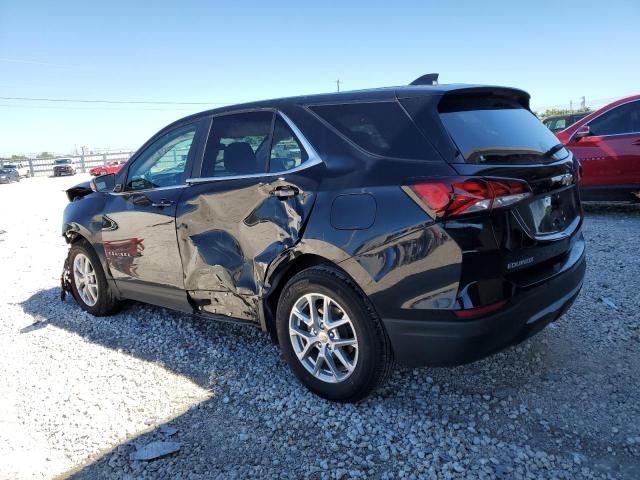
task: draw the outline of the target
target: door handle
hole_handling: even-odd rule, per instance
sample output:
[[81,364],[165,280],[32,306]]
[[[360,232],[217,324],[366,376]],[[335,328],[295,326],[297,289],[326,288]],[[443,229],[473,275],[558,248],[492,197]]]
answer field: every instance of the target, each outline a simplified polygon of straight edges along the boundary
[[173,206],[174,202],[166,199],[161,199],[157,202],[152,202],[151,206],[153,207],[157,207],[161,208]]
[[279,198],[283,199],[292,197],[298,195],[300,192],[298,188],[294,186],[290,185],[282,186],[274,188],[276,189],[271,190],[270,194]]
[[636,146],[640,146],[640,139],[638,139],[634,141],[633,140],[632,145]]

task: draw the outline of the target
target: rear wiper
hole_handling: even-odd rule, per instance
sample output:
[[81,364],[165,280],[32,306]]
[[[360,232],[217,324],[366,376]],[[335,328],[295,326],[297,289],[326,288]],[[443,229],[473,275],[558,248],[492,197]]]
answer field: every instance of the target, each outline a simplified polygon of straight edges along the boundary
[[565,145],[561,143],[555,145],[545,152],[542,156],[547,158],[550,157],[562,149],[565,148]]

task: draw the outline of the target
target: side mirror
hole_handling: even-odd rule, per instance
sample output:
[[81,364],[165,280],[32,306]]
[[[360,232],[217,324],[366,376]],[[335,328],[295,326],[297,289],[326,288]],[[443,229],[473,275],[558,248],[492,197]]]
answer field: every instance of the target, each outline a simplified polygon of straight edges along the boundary
[[576,141],[581,139],[582,138],[587,137],[591,135],[590,128],[588,125],[583,125],[577,129],[574,135],[574,138]]
[[115,186],[115,174],[104,174],[106,175],[101,175],[94,178],[90,181],[90,186],[92,191],[97,192],[110,192],[114,190]]

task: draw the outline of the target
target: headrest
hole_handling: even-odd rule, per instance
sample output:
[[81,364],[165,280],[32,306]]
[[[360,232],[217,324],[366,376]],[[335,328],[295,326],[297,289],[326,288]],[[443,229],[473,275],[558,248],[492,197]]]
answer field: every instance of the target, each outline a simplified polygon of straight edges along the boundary
[[238,142],[227,145],[224,152],[224,165],[226,172],[237,174],[250,174],[257,173],[257,161],[256,156],[250,144],[246,142]]

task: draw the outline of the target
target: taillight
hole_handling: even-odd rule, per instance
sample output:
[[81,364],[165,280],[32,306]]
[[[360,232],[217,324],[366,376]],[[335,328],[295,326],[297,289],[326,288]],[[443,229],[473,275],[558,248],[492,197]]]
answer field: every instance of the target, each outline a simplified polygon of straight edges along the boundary
[[524,181],[509,179],[458,178],[419,182],[408,187],[427,210],[437,218],[447,218],[474,213],[485,212],[510,206],[532,195],[529,185]]

